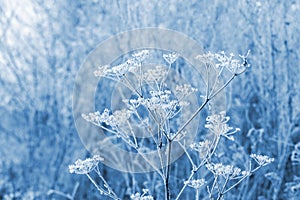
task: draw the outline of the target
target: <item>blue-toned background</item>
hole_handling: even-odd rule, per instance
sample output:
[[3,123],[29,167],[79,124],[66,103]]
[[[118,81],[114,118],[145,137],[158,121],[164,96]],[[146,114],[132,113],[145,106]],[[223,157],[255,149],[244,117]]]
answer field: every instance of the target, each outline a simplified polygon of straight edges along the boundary
[[[296,143],[300,142],[300,47],[300,1],[251,0],[175,1],[150,1],[97,1],[54,1],[28,0],[18,1],[0,0],[0,199],[67,199],[61,196],[47,193],[51,188],[66,193],[71,193],[77,181],[80,185],[75,199],[91,199],[99,196],[86,177],[68,173],[68,165],[78,158],[84,158],[88,155],[77,134],[72,117],[72,91],[77,71],[89,52],[106,39],[120,32],[145,27],[154,27],[167,28],[181,32],[196,40],[207,51],[223,51],[241,54],[250,49],[251,53],[249,60],[251,68],[228,88],[228,110],[234,124],[242,129],[240,141],[247,153],[263,153],[275,158],[274,164],[262,169],[235,192],[235,199],[291,199],[300,194],[300,159],[291,158]],[[112,178],[119,173],[104,167],[104,173],[109,181],[120,194],[125,193],[126,184]]]

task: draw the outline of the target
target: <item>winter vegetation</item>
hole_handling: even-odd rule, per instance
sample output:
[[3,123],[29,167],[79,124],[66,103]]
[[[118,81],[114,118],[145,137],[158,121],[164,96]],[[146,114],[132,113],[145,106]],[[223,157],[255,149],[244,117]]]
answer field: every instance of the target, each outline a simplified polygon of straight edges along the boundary
[[[300,194],[300,112],[299,51],[300,34],[299,25],[300,3],[296,1],[237,1],[155,1],[151,3],[144,1],[61,1],[57,2],[25,0],[21,2],[1,0],[0,5],[0,173],[0,199],[139,199],[241,199],[245,200],[296,199]],[[95,109],[82,113],[82,119],[105,135],[113,145],[136,156],[132,158],[107,156],[100,147],[93,146],[94,151],[86,150],[77,131],[72,111],[73,89],[78,71],[91,51],[107,39],[121,32],[146,27],[166,28],[180,32],[195,40],[204,50],[195,58],[204,71],[191,66],[181,53],[165,50],[141,49],[125,53],[112,63],[102,63],[93,69],[93,77],[100,79],[95,94]],[[123,163],[129,161],[121,172],[108,163]],[[146,170],[136,174],[133,169]],[[116,84],[115,90],[106,86]]]

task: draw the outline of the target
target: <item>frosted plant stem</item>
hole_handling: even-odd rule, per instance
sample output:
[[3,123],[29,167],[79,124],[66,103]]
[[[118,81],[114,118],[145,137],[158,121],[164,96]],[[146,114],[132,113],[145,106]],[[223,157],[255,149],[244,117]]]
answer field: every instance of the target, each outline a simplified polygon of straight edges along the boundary
[[206,100],[204,102],[196,111],[191,117],[177,132],[173,137],[171,140],[174,140],[181,131],[192,121],[205,106],[206,104],[218,94],[226,87],[228,86],[228,84],[239,74],[233,74],[229,80],[220,88],[213,94],[208,98],[206,98]]
[[[208,96],[212,95],[210,94],[213,93],[213,91],[214,91],[219,80],[219,78],[220,74],[216,75],[215,79],[210,92],[209,93],[208,91]],[[209,77],[207,77],[207,81],[209,82]],[[209,91],[209,88],[207,88],[208,90]]]
[[[173,109],[180,104],[176,104],[172,106],[172,107],[165,116],[162,120],[162,124],[163,123],[169,118],[170,118],[170,114],[171,114]],[[178,99],[178,102],[182,101],[186,96],[182,96],[182,97]],[[181,109],[172,116],[174,117],[179,113],[181,112]]]
[[255,171],[259,170],[262,166],[261,165],[259,166],[253,170],[248,174],[244,176],[236,183],[229,188],[222,193],[224,194],[226,193],[235,187],[239,184],[246,178],[252,175]]
[[209,94],[208,95],[209,91],[210,84],[209,81],[209,75],[208,68],[208,64],[205,64],[206,68],[206,75],[207,81],[206,94],[206,98],[207,98]]
[[97,174],[101,179],[103,181],[104,185],[108,190],[109,193],[113,195],[118,199],[117,195],[115,193],[104,178],[100,172],[99,167],[98,165],[97,165],[95,170]]
[[129,121],[127,119],[127,124],[129,127],[131,135],[132,134],[134,141],[136,147],[138,147],[137,139],[132,127]]
[[239,75],[237,74],[233,74],[227,82],[213,94],[210,96],[209,95],[209,99],[212,99],[213,98],[218,94],[226,87],[227,87],[230,82],[237,76]]
[[124,140],[127,144],[135,149],[138,153],[138,154],[142,156],[142,158],[152,166],[163,179],[164,179],[164,176],[158,168],[153,164],[152,163],[140,150],[139,152],[139,149],[135,147],[136,146],[130,143],[127,142],[129,141]]
[[170,171],[170,162],[172,141],[169,138],[168,140],[168,146],[167,151],[168,149],[167,156],[167,160],[166,173],[165,188],[165,194],[166,192],[165,198],[166,200],[170,200],[171,198],[170,187],[169,187]]
[[171,64],[168,65],[168,70],[166,74],[162,79],[159,86],[160,90],[162,90],[163,81],[164,82],[165,82],[169,73],[171,68]]
[[205,106],[209,101],[209,99],[206,99],[204,102],[196,111],[185,123],[177,132],[171,139],[172,142],[183,130],[198,114]]
[[210,150],[213,149],[209,155],[208,159],[210,159],[213,155],[217,147],[220,140],[220,136],[216,136],[214,139],[212,146],[211,145]]
[[138,154],[142,156],[142,158],[152,166],[163,179],[164,177],[164,176],[158,168],[153,164],[152,163],[140,150],[139,152],[139,148],[136,147],[131,141],[132,140],[127,140],[127,138],[122,135],[120,135],[122,139],[126,144],[135,149],[138,153]]
[[71,200],[75,199],[73,198],[75,197],[68,194],[65,194],[62,192],[55,190],[49,190],[47,194],[49,195],[54,194],[64,197],[67,199]]
[[[206,159],[204,159],[198,166],[198,167],[192,170],[190,175],[186,182],[188,183],[193,177],[196,172],[206,163]],[[183,184],[185,185],[182,187],[175,200],[178,200],[179,198],[180,197],[187,186],[187,184]]]
[[[153,135],[154,135],[152,128],[151,130],[151,126],[148,125],[146,129],[152,137],[154,140],[156,144],[158,142],[154,139]],[[143,122],[142,118],[136,110],[137,109],[134,109],[134,113],[140,121],[142,123]]]
[[140,94],[138,90],[134,88],[130,81],[127,77],[125,73],[123,76],[129,87],[129,89],[130,89],[135,92],[141,97],[142,97],[142,95],[141,92]]
[[72,193],[72,199],[74,199],[77,191],[79,187],[79,182],[76,182],[75,186]]
[[217,200],[221,200],[222,196],[224,195],[224,191],[226,187],[226,185],[227,185],[229,180],[229,176],[227,176],[224,184],[221,191],[220,192],[218,196]]
[[180,143],[182,142],[178,141],[178,143],[184,151],[192,165],[192,168],[195,169],[196,167],[196,166],[193,161],[191,157],[187,151],[184,145]]
[[[163,169],[163,165],[164,167],[163,163],[163,159],[161,153],[162,142],[161,139],[160,126],[158,131],[158,135],[159,139],[158,137],[157,147],[158,155],[160,160],[161,168]],[[165,175],[165,174],[164,170],[162,170],[164,177]]]
[[199,200],[199,189],[196,189],[195,200]]
[[[116,79],[108,76],[103,76],[103,77],[111,80],[115,82],[120,83],[124,86],[131,90],[131,91],[136,92],[136,89],[132,86],[130,82],[127,82],[130,80],[126,79],[125,79],[127,83],[127,84],[122,81],[122,79],[118,78],[120,79]],[[126,75],[123,76],[126,77]]]
[[92,122],[93,124],[109,132],[113,134],[117,134],[115,135],[120,134],[118,132],[111,130],[103,126],[99,123],[96,123]]
[[[217,183],[218,176],[216,175],[215,174],[215,178],[211,188],[210,194],[212,195],[214,189]],[[211,196],[210,198],[212,198]]]
[[247,175],[242,178],[236,183],[229,188],[223,192],[223,195],[235,187],[240,183],[246,178],[251,175]]
[[100,193],[101,194],[105,195],[111,198],[116,200],[120,200],[120,199],[105,191],[97,185],[97,184],[91,177],[88,173],[86,174],[89,179],[97,189]]
[[142,84],[143,76],[142,67],[142,63],[140,63],[139,68],[139,74],[140,72],[139,77],[139,86],[141,94],[142,97],[143,95]]

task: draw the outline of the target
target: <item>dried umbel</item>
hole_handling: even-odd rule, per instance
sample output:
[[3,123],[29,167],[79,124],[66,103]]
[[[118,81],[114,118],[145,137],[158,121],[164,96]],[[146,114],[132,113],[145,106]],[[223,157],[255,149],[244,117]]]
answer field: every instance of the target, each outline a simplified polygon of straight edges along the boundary
[[251,154],[250,157],[254,159],[259,166],[264,166],[269,164],[274,161],[274,158],[271,158],[265,155],[263,155]]
[[246,175],[247,173],[247,171],[243,171],[239,168],[232,165],[224,165],[221,163],[208,163],[210,164],[206,164],[206,168],[210,171],[215,175],[218,176],[222,176],[226,178],[229,177],[231,179],[232,179],[241,175]]
[[250,51],[249,49],[246,55],[239,55],[240,59],[239,60],[234,58],[234,54],[232,53],[228,55],[223,51],[222,51],[219,53],[213,53],[209,52],[206,54],[200,55],[196,57],[196,58],[202,62],[211,64],[212,63],[214,64],[219,71],[219,75],[220,74],[223,72],[224,68],[231,72],[233,74],[238,74],[236,75],[243,73],[250,65],[247,60],[248,57],[250,53]]
[[195,188],[193,189],[198,189],[202,187],[206,182],[205,179],[194,179],[196,180],[185,181],[184,184],[186,184],[190,187]]
[[218,136],[223,136],[230,140],[234,140],[233,134],[234,134],[240,130],[239,128],[234,129],[234,128],[229,126],[227,123],[230,119],[230,117],[228,116],[226,116],[226,112],[224,111],[222,111],[218,114],[214,114],[207,117],[206,120],[205,128],[209,129],[212,133]]
[[91,172],[97,166],[99,162],[104,160],[105,159],[98,155],[96,155],[91,158],[88,158],[84,160],[78,159],[74,164],[70,165],[69,164],[69,169],[70,173],[81,174],[86,174]]
[[148,194],[149,192],[149,190],[147,189],[143,189],[143,193],[142,194],[138,192],[134,194],[133,194],[129,197],[133,200],[154,200],[153,196],[152,196]]

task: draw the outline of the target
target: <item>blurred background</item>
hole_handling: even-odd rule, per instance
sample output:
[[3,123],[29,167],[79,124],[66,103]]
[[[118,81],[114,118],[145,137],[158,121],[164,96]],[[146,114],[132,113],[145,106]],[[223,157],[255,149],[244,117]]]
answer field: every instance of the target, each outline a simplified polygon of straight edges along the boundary
[[[74,199],[90,199],[101,198],[86,177],[68,173],[68,165],[79,158],[83,159],[89,155],[82,144],[75,128],[72,113],[72,92],[77,72],[87,55],[100,43],[118,33],[138,28],[153,27],[166,28],[181,32],[196,40],[207,51],[217,52],[222,50],[239,55],[251,50],[249,61],[251,68],[228,87],[227,92],[228,113],[232,117],[231,122],[242,130],[238,140],[246,154],[263,153],[275,158],[275,162],[249,179],[224,199],[296,199],[300,194],[300,146],[295,146],[300,140],[300,47],[300,1],[296,0],[287,1],[271,0],[214,0],[210,1],[198,0],[178,1],[174,0],[132,1],[128,0],[120,1],[111,0],[75,1],[68,0],[58,1],[25,0],[21,1],[0,0],[0,199],[68,199],[61,195],[48,193],[52,189],[70,195],[78,181],[79,186]],[[102,166],[102,170],[109,182],[124,199],[128,198],[126,188],[130,188],[130,175],[123,175],[124,181],[115,180],[114,175],[122,176],[119,172]],[[189,190],[181,198],[189,199]]]

